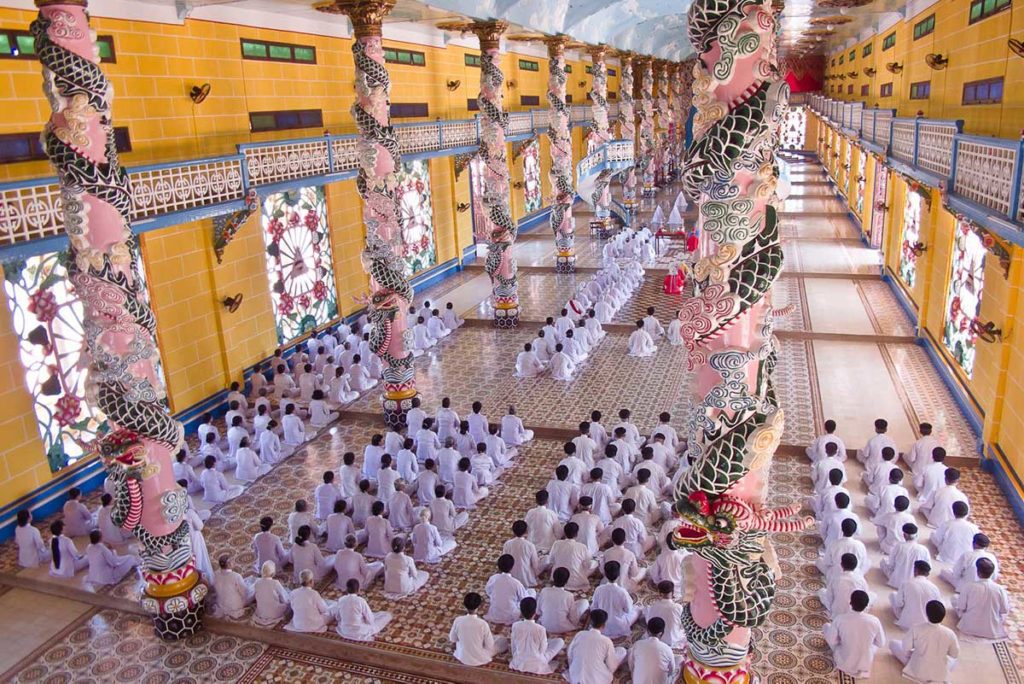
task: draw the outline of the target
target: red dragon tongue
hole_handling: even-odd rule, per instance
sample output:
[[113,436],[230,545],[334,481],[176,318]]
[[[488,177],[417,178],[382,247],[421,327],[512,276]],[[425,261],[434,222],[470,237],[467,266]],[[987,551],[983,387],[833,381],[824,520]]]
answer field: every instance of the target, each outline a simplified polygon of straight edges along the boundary
[[691,493],[688,497],[689,502],[703,515],[707,515],[710,510],[710,504],[707,494],[701,491],[697,491]]

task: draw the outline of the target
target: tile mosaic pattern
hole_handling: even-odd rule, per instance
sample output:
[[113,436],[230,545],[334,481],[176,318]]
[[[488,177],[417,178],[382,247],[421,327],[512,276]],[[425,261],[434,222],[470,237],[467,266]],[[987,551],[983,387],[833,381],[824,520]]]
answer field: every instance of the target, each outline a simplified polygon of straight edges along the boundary
[[817,390],[817,375],[811,369],[815,368],[813,358],[813,345],[811,341],[779,339],[778,362],[774,378],[777,393],[781,400],[781,404],[785,414],[785,426],[781,443],[792,445],[804,445],[812,442],[823,421],[819,394]]
[[909,319],[887,283],[881,281],[859,280],[857,286],[862,300],[875,329],[879,334],[914,336],[914,325]]
[[241,684],[250,684],[292,682],[303,682],[309,684],[329,684],[335,682],[353,682],[379,684],[447,684],[443,679],[418,677],[370,666],[366,666],[317,655],[270,647],[237,682]]

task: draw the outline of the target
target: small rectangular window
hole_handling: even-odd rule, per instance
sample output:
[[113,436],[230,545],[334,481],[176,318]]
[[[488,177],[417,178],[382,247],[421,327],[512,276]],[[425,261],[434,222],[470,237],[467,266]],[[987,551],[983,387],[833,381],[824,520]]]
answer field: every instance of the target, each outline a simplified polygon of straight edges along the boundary
[[114,44],[113,37],[108,35],[103,36],[97,36],[97,45],[101,62],[106,63],[116,63],[116,54],[114,48]]
[[586,65],[585,68],[585,73],[588,74],[592,74],[593,72],[593,66],[591,65]]
[[466,53],[464,56],[464,62],[466,66],[476,67],[480,67],[482,62],[480,55]]
[[272,42],[246,38],[241,38],[241,51],[243,59],[262,61],[270,61],[292,63],[316,64],[316,47],[310,46]]
[[522,95],[520,98],[520,102],[521,106],[539,106],[540,102],[539,96]]
[[896,33],[895,31],[883,39],[882,46],[883,51],[887,50],[895,46],[896,40]]
[[[39,132],[31,132],[0,135],[0,164],[47,159]],[[114,132],[115,145],[118,152],[130,152],[132,148],[128,126],[123,127],[115,127]]]
[[1011,7],[1011,0],[973,0],[970,6],[969,15],[969,25],[976,22],[1008,9]]
[[394,48],[384,48],[385,63],[392,63],[402,65],[425,66],[425,54],[421,52]]
[[1003,98],[1003,77],[995,78],[965,83],[963,88],[962,105],[996,104],[1001,103]]
[[872,54],[873,47],[873,43],[868,43],[863,47],[862,52],[862,57],[866,57]]
[[853,88],[854,88],[853,84],[849,84],[847,87],[847,94],[853,94]]
[[861,86],[860,96],[865,97],[869,96],[870,91],[870,87],[867,83]]
[[840,65],[844,64],[845,59],[845,55],[840,55],[838,64]]
[[390,109],[391,116],[394,118],[404,118],[427,117],[429,114],[429,108],[427,103],[392,103]]
[[617,92],[612,91],[608,93],[608,100],[612,101],[617,100]]
[[836,65],[836,59],[834,58],[832,58],[831,62],[831,66],[834,68]]
[[479,111],[479,106],[477,98],[471,98],[467,100],[467,109],[470,111]]
[[613,77],[617,76],[617,71],[613,68],[608,68],[607,70],[608,76]]
[[573,101],[573,95],[571,94],[566,94],[566,103],[570,105]]
[[565,67],[565,72],[568,73],[572,73],[572,65],[570,64],[566,64]]
[[319,128],[323,126],[322,111],[318,109],[309,110],[285,110],[265,112],[249,112],[251,132],[261,132],[281,130],[290,130],[304,128]]
[[518,62],[520,70],[537,72],[539,69],[539,63],[535,61],[520,59]]
[[933,14],[914,24],[913,29],[913,40],[917,40],[934,32],[935,26],[935,14]]
[[930,81],[912,83],[910,87],[910,100],[923,99],[928,99],[930,96]]
[[880,88],[880,97],[888,97],[892,96],[893,92],[893,83],[889,82],[881,85]]
[[852,62],[856,59],[856,49],[849,51],[848,59],[851,63]]

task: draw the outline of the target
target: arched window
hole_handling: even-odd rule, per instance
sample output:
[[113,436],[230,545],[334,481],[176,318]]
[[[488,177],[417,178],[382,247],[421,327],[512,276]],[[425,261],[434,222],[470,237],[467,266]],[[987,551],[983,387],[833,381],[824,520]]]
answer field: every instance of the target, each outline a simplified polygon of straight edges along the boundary
[[434,233],[429,165],[428,160],[415,160],[401,165],[397,173],[397,197],[401,213],[402,241],[400,248],[400,255],[405,265],[405,274],[410,276],[437,263],[436,247]]
[[308,186],[267,196],[262,206],[262,227],[266,248],[267,270],[273,304],[279,343],[286,343],[338,317],[338,308],[324,190],[322,186]]
[[524,203],[525,213],[529,214],[539,210],[542,204],[541,193],[541,173],[539,157],[539,142],[535,140],[523,148],[524,194]]
[[899,276],[908,287],[913,288],[916,281],[916,272],[917,250],[915,246],[920,241],[920,228],[922,196],[908,187],[903,216],[903,230],[900,254],[899,271]]
[[962,368],[969,378],[973,375],[977,336],[973,333],[971,324],[979,316],[984,283],[984,270],[986,251],[982,238],[972,230],[969,222],[957,221],[952,252],[950,280],[946,301],[943,343]]

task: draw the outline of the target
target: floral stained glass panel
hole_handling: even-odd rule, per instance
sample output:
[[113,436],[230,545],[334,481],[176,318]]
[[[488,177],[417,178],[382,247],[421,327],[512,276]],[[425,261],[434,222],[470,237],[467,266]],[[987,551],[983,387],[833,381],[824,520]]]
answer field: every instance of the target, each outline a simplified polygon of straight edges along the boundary
[[858,216],[863,217],[864,207],[864,196],[866,180],[866,160],[867,156],[865,151],[862,148],[858,153],[857,176],[855,177],[857,190],[855,200],[855,210]]
[[539,156],[539,142],[535,140],[523,149],[524,193],[524,205],[525,213],[529,214],[539,210],[542,204],[541,195],[541,172]]
[[486,241],[487,232],[486,223],[486,209],[483,202],[485,187],[484,175],[485,171],[485,163],[481,157],[474,155],[469,164],[472,208],[473,218],[474,235],[477,241]]
[[805,147],[806,123],[806,108],[802,106],[792,106],[787,108],[782,121],[781,140],[781,148],[785,150],[801,150]]
[[922,198],[917,192],[908,189],[903,216],[903,230],[900,254],[899,271],[899,276],[908,287],[913,288],[916,281],[916,270],[917,252],[915,246],[920,240],[920,227]]
[[405,268],[405,275],[410,276],[437,263],[437,258],[434,234],[429,166],[427,160],[417,160],[403,163],[397,175],[397,196],[401,213],[402,243],[399,249]]
[[961,366],[968,377],[972,376],[975,357],[977,336],[972,330],[972,322],[979,316],[984,282],[984,270],[986,250],[981,237],[970,229],[969,223],[961,221],[957,224],[952,253],[951,275],[947,294],[943,340],[945,346]]
[[325,196],[322,186],[307,186],[295,190],[271,194],[264,200],[262,210],[262,226],[266,249],[267,271],[274,309],[279,343],[286,343],[334,319],[338,314],[337,293],[334,279]]

